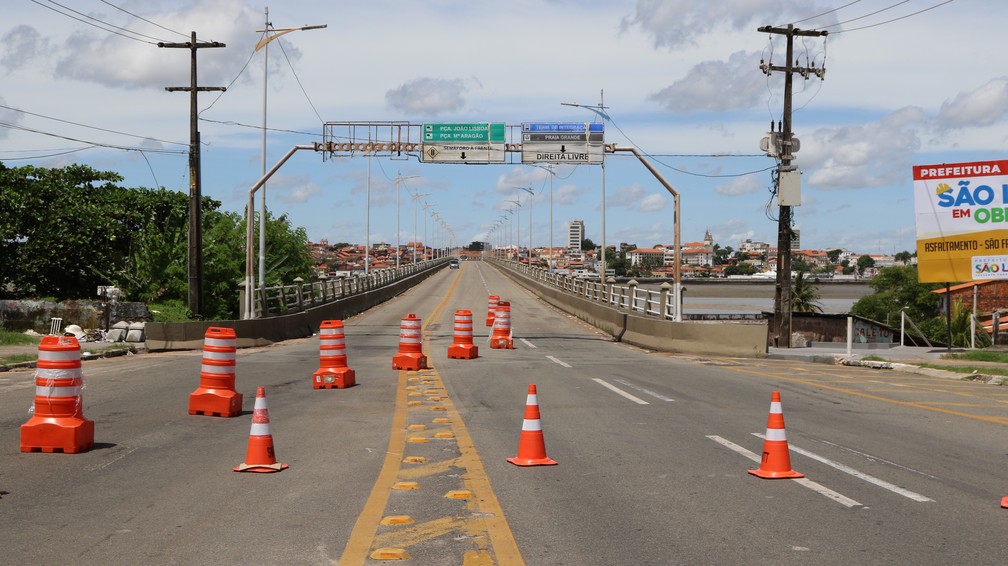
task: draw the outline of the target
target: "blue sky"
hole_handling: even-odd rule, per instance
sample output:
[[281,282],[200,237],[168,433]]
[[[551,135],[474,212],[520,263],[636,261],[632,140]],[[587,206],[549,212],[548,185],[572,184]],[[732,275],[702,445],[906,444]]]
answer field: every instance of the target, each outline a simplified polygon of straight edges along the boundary
[[[1003,158],[1008,108],[1008,74],[996,61],[1008,48],[1008,5],[972,0],[833,0],[516,1],[499,3],[445,0],[347,2],[303,0],[269,8],[274,28],[327,24],[327,29],[293,32],[269,44],[267,163],[270,168],[293,146],[321,141],[323,121],[496,122],[500,123],[593,121],[593,112],[560,103],[598,104],[602,94],[607,108],[606,143],[637,147],[682,195],[682,239],[695,242],[709,229],[719,245],[736,247],[746,238],[776,244],[776,203],[770,194],[772,159],[759,154],[759,141],[783,110],[783,74],[762,75],[760,60],[784,65],[784,40],[756,31],[766,25],[828,30],[830,36],[796,40],[798,62],[826,67],[825,79],[794,80],[794,131],[801,141],[802,205],[794,210],[803,249],[845,247],[862,254],[915,250],[912,165]],[[156,41],[185,42],[194,30],[199,40],[224,42],[227,48],[198,50],[200,86],[228,86],[228,91],[199,94],[203,193],[240,212],[262,168],[263,52],[253,52],[265,20],[263,4],[241,1],[81,0],[74,3],[10,0],[0,27],[0,162],[57,168],[75,162],[122,173],[126,185],[188,191],[189,93],[167,93],[163,87],[189,84],[189,50],[157,48]],[[428,231],[443,222],[461,243],[499,236],[503,212],[519,199],[520,238],[526,244],[531,207],[533,244],[549,245],[550,173],[524,165],[451,165],[371,158],[370,242],[412,241],[415,193],[429,206]],[[274,214],[285,213],[314,240],[365,242],[369,159],[359,156],[328,160],[304,150],[291,158],[267,184],[267,205]],[[632,242],[642,247],[673,242],[673,199],[634,157],[623,154],[606,158],[606,243]],[[566,220],[584,219],[588,238],[602,240],[601,167],[558,167],[553,182],[553,242],[564,242]],[[401,184],[398,239],[395,175],[410,177]],[[514,187],[532,187],[534,197]]]

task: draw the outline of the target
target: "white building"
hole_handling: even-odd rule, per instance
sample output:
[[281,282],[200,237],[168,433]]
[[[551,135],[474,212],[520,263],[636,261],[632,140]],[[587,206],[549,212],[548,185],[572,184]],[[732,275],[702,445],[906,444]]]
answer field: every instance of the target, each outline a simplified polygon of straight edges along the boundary
[[583,220],[573,220],[568,222],[568,248],[580,251],[582,242],[585,238],[585,226]]

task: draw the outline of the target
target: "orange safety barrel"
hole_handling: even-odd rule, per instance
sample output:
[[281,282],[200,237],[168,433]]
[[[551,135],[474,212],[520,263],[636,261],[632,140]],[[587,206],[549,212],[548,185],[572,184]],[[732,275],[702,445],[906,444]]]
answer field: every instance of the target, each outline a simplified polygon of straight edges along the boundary
[[488,310],[486,320],[486,327],[492,327],[496,310],[500,300],[500,297],[495,295],[490,295],[488,298]]
[[449,346],[447,356],[453,359],[473,359],[478,357],[478,349],[473,342],[473,318],[471,310],[457,310],[455,314],[453,338],[453,344]]
[[401,320],[399,347],[399,352],[393,357],[392,364],[393,369],[417,371],[423,369],[427,369],[427,358],[422,351],[421,319],[411,313]]
[[355,385],[355,372],[347,366],[344,325],[341,320],[326,320],[321,322],[319,331],[320,351],[320,367],[313,375],[313,389],[347,388]]
[[493,330],[490,339],[490,347],[493,349],[514,349],[512,335],[510,305],[509,301],[500,301],[498,304],[493,325]]
[[236,365],[236,347],[237,339],[235,331],[231,328],[209,327],[205,335],[199,387],[190,394],[188,411],[189,415],[201,415],[227,417],[234,417],[241,414],[243,396],[235,391]]
[[20,427],[20,452],[76,453],[92,449],[94,444],[94,423],[83,416],[82,403],[83,376],[81,366],[79,341],[73,335],[44,337],[39,345],[37,365],[35,375],[35,392],[32,417]]

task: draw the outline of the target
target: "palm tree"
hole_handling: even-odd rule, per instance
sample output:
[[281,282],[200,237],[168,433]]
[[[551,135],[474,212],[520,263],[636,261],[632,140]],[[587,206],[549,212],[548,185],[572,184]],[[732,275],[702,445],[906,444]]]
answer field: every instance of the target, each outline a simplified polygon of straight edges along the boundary
[[811,312],[822,313],[823,311],[820,302],[820,292],[818,287],[804,278],[805,272],[799,270],[791,288],[792,293],[791,302],[792,312]]

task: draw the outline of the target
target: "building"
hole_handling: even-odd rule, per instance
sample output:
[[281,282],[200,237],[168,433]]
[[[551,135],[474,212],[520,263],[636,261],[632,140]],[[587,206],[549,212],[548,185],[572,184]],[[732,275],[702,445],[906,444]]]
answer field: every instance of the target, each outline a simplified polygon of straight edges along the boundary
[[646,263],[651,266],[660,266],[664,264],[665,248],[638,248],[627,252],[627,258],[632,265],[641,265]]
[[585,237],[585,226],[583,220],[573,220],[568,222],[568,248],[575,250],[581,251],[581,244]]

